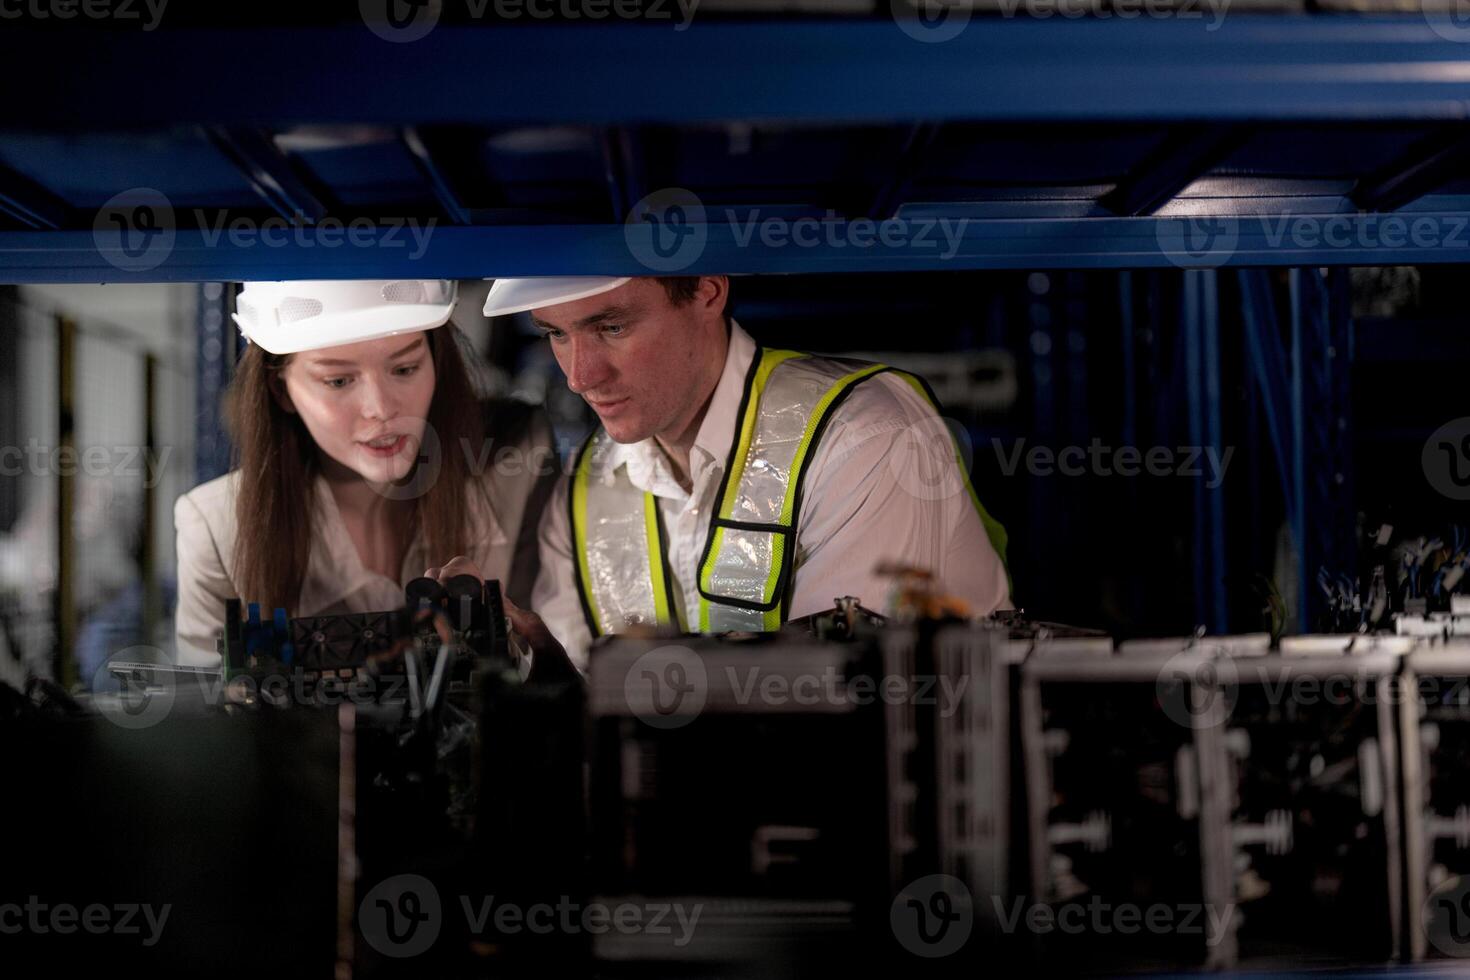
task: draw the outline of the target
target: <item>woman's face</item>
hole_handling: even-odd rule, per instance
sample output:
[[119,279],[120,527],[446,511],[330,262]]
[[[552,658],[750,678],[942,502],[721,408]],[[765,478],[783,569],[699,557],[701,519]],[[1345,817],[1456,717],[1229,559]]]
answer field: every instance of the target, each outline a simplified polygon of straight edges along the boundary
[[289,409],[297,412],[320,450],[331,459],[352,470],[371,483],[384,484],[407,477],[418,455],[435,386],[435,370],[425,331],[297,353],[281,372]]

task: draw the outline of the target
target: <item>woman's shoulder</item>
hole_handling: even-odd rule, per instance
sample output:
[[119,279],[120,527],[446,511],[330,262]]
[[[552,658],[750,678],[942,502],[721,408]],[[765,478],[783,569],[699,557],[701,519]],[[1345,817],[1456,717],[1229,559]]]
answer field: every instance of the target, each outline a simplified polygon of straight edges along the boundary
[[239,481],[238,470],[200,484],[177,498],[174,509],[176,544],[181,569],[188,568],[207,578],[213,574],[223,584],[232,560],[235,541],[235,496]]
[[235,497],[239,482],[239,471],[235,470],[199,485],[181,495],[175,503],[176,520],[188,518],[196,514],[210,524],[233,517]]

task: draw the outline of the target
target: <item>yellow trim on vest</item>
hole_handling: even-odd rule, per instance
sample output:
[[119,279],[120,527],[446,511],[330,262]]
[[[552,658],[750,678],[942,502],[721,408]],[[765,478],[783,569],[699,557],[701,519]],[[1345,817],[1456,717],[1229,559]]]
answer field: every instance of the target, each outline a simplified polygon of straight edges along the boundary
[[[732,472],[726,475],[723,498],[717,503],[716,514],[722,519],[732,519],[740,483],[755,430],[761,396],[770,375],[777,366],[790,359],[811,356],[800,352],[784,350],[768,350],[763,353],[762,359],[752,382],[743,417],[739,421],[739,438],[732,462]],[[707,559],[700,571],[700,584],[704,591],[711,591],[714,566],[723,544],[724,527],[716,527],[714,540]],[[701,596],[699,608],[699,632],[709,632],[709,601]]]
[[658,530],[657,502],[655,496],[650,492],[644,492],[644,516],[650,578],[652,584],[656,623],[661,626],[677,624],[669,605],[667,585],[664,573],[664,564]]
[[571,489],[573,517],[573,547],[587,605],[592,617],[596,637],[605,634],[588,563],[586,538],[588,485],[592,452],[590,445],[583,453],[573,477]]
[[[885,370],[882,364],[874,364],[840,378],[827,390],[808,416],[803,434],[790,465],[779,521],[783,525],[794,526],[797,487],[816,433],[817,426],[833,401],[854,384],[873,374]],[[777,535],[773,541],[772,564],[762,596],[762,601],[771,601],[780,573],[786,540],[785,535]],[[779,629],[781,624],[782,606],[777,607],[764,613],[763,627],[767,632]]]

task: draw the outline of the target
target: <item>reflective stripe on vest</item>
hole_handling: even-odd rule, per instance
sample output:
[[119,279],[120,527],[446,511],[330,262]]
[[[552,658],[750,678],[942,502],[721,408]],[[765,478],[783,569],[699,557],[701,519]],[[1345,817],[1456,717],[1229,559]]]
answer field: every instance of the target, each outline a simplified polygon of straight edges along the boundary
[[615,444],[600,429],[584,446],[576,461],[569,498],[579,593],[585,618],[594,637],[640,624],[680,625],[663,543],[666,537],[654,494],[637,490],[625,477],[604,485],[590,486],[590,475]]
[[[893,373],[911,385],[938,411],[937,401],[920,379],[882,365],[758,348],[746,380],[736,427],[698,573],[699,606],[697,628],[701,632],[777,630],[786,619],[785,597],[789,589],[806,468],[833,412],[858,385],[882,373]],[[600,429],[582,450],[575,465],[569,505],[579,588],[588,625],[595,637],[638,623],[676,624],[680,608],[666,562],[662,521],[654,496],[637,489],[622,471],[602,479],[614,442]],[[1004,563],[1005,531],[979,504],[957,444],[955,450],[969,496]]]

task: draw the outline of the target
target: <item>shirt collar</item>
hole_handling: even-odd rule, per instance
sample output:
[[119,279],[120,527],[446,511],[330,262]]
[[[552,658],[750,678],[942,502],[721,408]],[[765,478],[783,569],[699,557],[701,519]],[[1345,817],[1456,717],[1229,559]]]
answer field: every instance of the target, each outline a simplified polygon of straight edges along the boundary
[[[703,466],[724,466],[734,438],[747,374],[754,359],[757,346],[753,338],[732,320],[724,367],[695,439],[690,460],[691,473],[697,474]],[[654,439],[650,438],[637,443],[613,445],[607,457],[604,478],[609,480],[620,467],[626,466],[630,481],[638,488],[662,496],[687,496],[673,479],[663,452]]]

